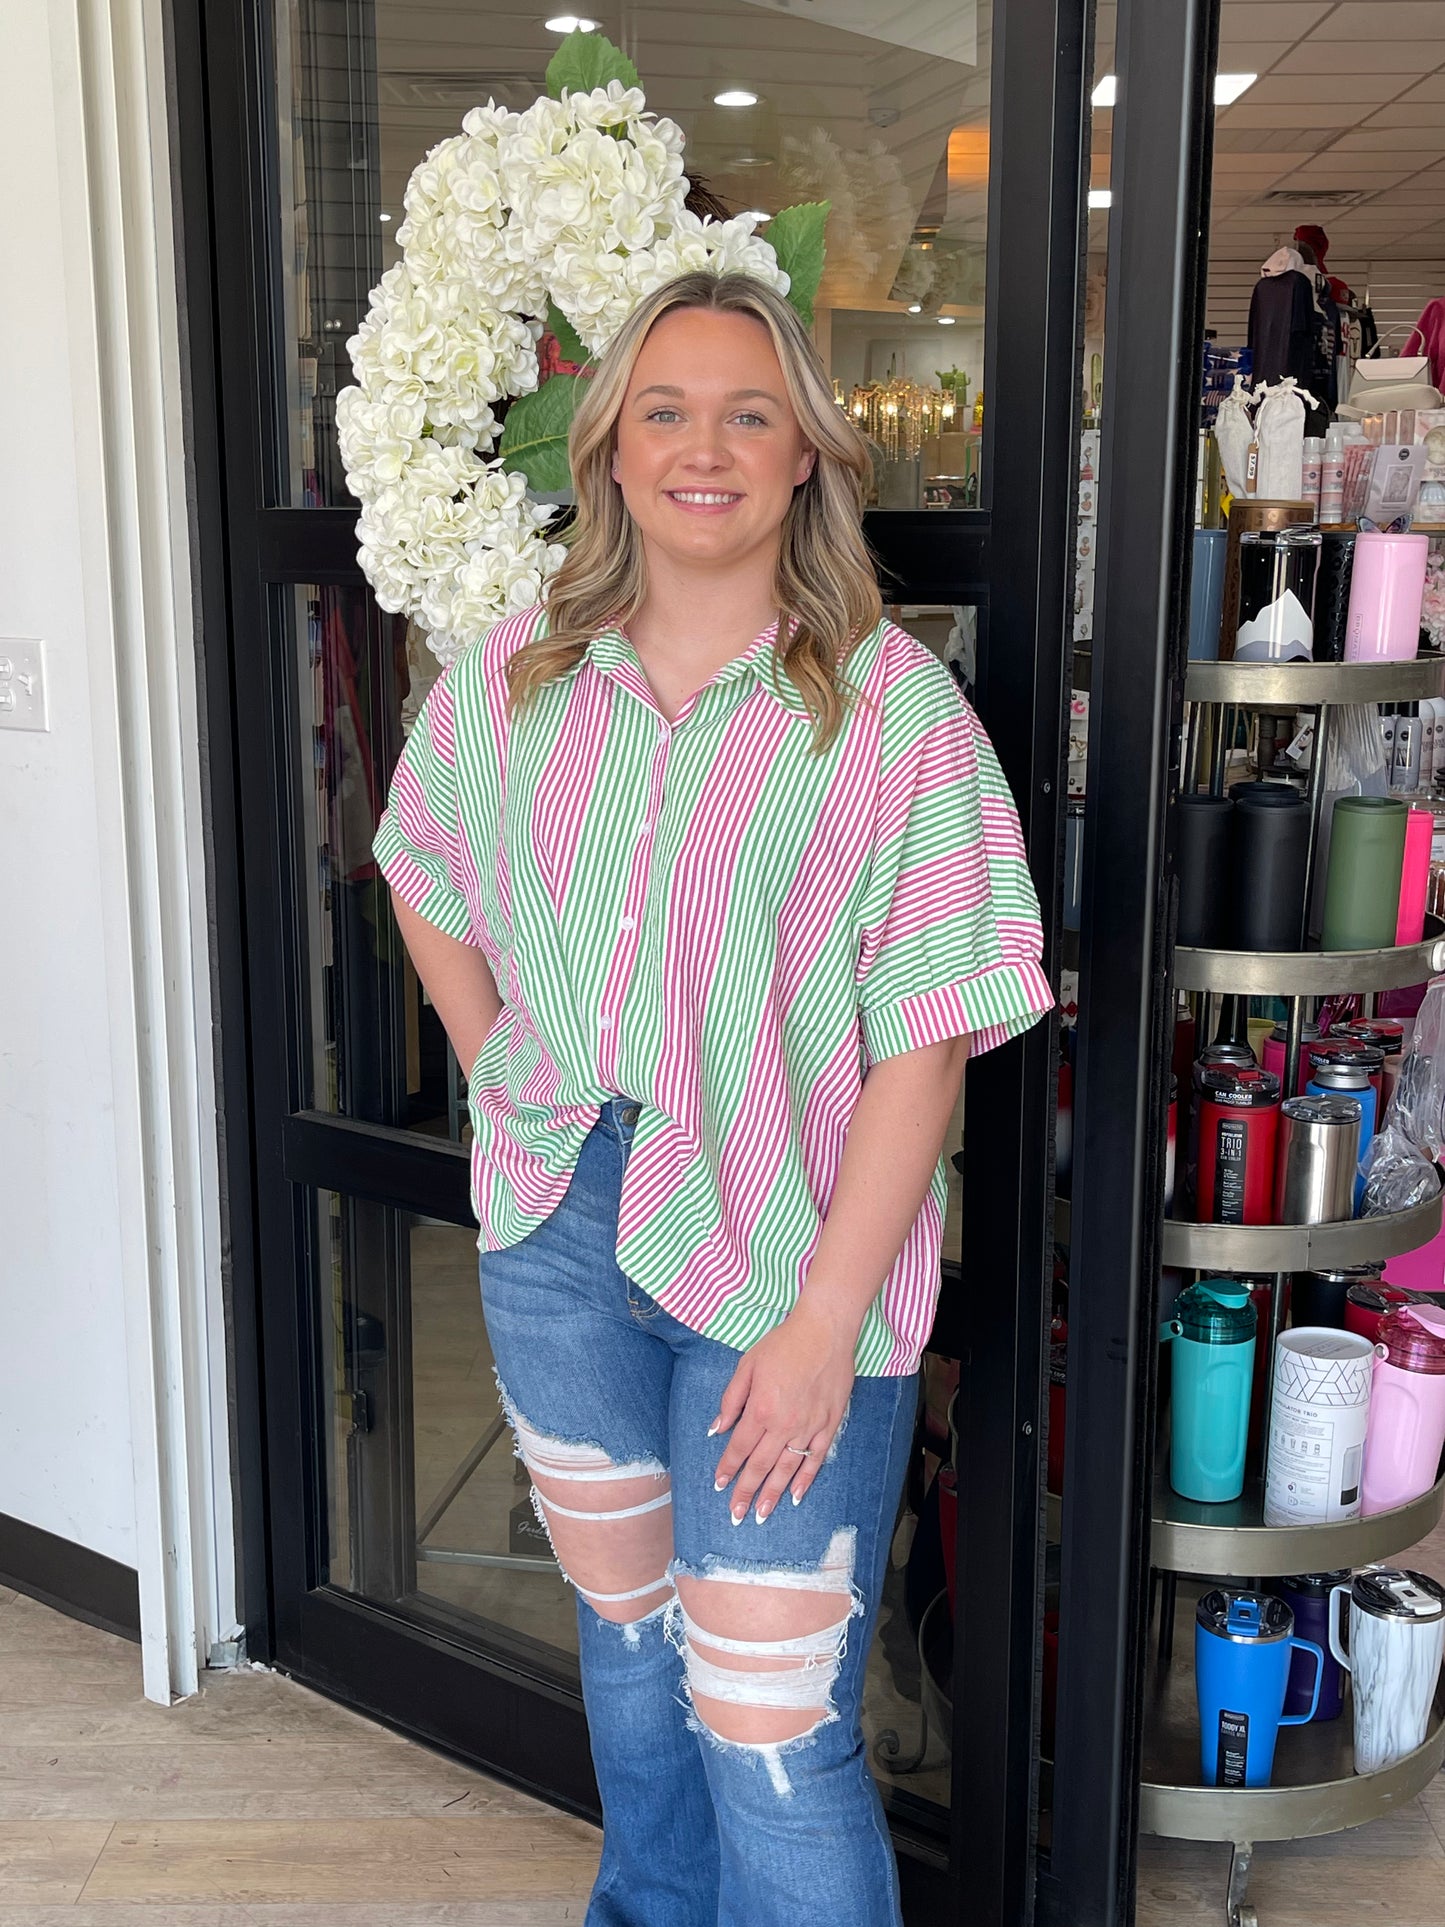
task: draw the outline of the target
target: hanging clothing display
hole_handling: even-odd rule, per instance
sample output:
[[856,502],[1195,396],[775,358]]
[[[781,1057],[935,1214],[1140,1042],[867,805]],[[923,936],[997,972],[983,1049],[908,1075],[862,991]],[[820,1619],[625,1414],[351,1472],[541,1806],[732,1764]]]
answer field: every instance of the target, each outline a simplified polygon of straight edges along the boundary
[[1252,356],[1252,373],[1254,381],[1275,383],[1289,376],[1314,395],[1318,367],[1319,329],[1311,283],[1297,249],[1281,248],[1269,257],[1254,288],[1249,311],[1248,341]]

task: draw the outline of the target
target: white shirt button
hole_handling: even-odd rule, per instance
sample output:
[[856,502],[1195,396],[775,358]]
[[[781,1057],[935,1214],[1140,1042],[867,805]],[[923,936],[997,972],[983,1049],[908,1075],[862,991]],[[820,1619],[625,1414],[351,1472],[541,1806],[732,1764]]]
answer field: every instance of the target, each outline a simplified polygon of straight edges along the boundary
[[603,1029],[608,1029],[612,1027],[613,1019],[610,1014],[603,1013],[599,1017],[599,1026]]
[[624,930],[631,930],[635,925],[636,919],[630,915],[623,915],[620,920],[620,927]]

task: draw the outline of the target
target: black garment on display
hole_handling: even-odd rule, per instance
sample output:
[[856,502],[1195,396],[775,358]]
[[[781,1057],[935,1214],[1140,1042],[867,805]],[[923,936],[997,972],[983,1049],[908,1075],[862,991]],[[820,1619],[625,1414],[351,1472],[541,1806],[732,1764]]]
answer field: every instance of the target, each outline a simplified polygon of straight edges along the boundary
[[1318,327],[1310,280],[1303,272],[1291,269],[1279,275],[1262,276],[1255,284],[1250,304],[1248,334],[1254,382],[1276,383],[1288,375],[1309,390],[1317,369]]
[[1333,298],[1326,278],[1320,275],[1316,278],[1315,299],[1317,330],[1317,371],[1315,380],[1308,385],[1319,402],[1332,414],[1339,402],[1338,385],[1338,359],[1343,349],[1343,331],[1340,310]]

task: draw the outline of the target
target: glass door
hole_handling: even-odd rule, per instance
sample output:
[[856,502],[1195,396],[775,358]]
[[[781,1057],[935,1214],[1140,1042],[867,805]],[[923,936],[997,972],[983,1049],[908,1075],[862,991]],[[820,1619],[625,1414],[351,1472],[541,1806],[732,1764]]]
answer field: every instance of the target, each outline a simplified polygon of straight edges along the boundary
[[[586,1814],[597,1811],[576,1670],[574,1603],[537,1528],[499,1410],[478,1295],[464,1081],[398,937],[369,846],[398,750],[439,668],[419,628],[380,609],[361,574],[334,413],[371,287],[394,261],[410,171],[477,103],[531,104],[559,38],[539,11],[384,0],[197,0],[180,33],[182,147],[205,173],[205,214],[187,213],[195,357],[213,373],[216,443],[199,502],[217,642],[209,668],[220,838],[233,811],[234,866],[222,880],[240,951],[220,966],[233,1062],[227,1136],[238,1225],[235,1302],[253,1647],[302,1679]],[[832,206],[814,329],[836,389],[876,447],[868,527],[891,615],[936,650],[975,697],[1018,797],[1056,971],[1079,407],[1088,7],[1085,0],[941,0],[905,12],[823,0],[801,13],[759,0],[689,0],[663,11],[626,2],[598,24],[636,63],[651,108],[682,126],[689,177],[723,214],[827,198]],[[1032,1903],[1042,1577],[1043,1383],[1051,1265],[1055,1040],[1044,1026],[971,1068],[956,1130],[942,1297],[864,1712],[870,1762],[885,1794],[913,1918],[1015,1922]]]

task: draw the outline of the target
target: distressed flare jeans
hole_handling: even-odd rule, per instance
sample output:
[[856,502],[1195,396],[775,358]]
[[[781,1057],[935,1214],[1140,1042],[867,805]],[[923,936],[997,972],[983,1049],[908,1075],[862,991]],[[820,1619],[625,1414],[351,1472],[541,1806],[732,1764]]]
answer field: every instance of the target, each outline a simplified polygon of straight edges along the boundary
[[879,1795],[866,1761],[859,1717],[865,1669],[915,1418],[919,1376],[857,1378],[841,1428],[800,1504],[786,1496],[763,1523],[731,1521],[732,1490],[713,1489],[727,1435],[707,1436],[740,1352],[688,1329],[623,1274],[614,1259],[620,1185],[639,1106],[620,1096],[604,1104],[559,1207],[518,1245],[481,1254],[482,1302],[505,1412],[532,1480],[534,1505],[577,1598],[581,1678],[605,1826],[600,1867],[584,1921],[598,1927],[899,1927],[898,1873]]

